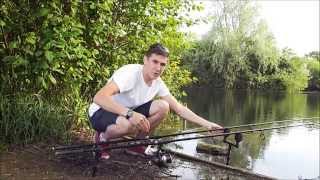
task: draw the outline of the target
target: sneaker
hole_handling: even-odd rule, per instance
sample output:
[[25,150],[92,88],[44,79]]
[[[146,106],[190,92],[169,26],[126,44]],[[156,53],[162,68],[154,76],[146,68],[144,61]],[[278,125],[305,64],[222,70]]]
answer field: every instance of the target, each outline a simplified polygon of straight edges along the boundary
[[159,147],[156,145],[151,145],[147,146],[147,147],[144,153],[149,156],[153,156],[157,154],[158,151],[159,153]]
[[126,151],[128,154],[141,156],[145,156],[146,154],[145,155],[146,147],[144,146],[134,146],[136,147],[131,147],[126,149]]
[[[109,146],[105,144],[101,145],[98,146],[103,149],[103,150],[101,152],[101,157],[99,158],[104,159],[106,160],[110,158],[110,156],[108,152],[106,151],[108,150],[105,150],[102,148],[106,148]],[[102,142],[106,142],[106,139],[104,138],[102,133],[96,131],[95,136],[95,143],[99,144],[100,143]]]
[[129,154],[136,155],[151,156],[155,155],[157,151],[158,150],[156,146],[148,145],[150,146],[145,147],[147,146],[138,146],[129,148],[125,151]]

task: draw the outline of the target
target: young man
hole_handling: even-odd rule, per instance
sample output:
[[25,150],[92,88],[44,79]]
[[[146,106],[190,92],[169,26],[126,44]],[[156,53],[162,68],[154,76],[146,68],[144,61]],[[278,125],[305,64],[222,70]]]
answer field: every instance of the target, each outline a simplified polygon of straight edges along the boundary
[[[135,134],[142,137],[153,131],[165,117],[169,111],[171,109],[181,117],[191,122],[195,123],[208,129],[218,129],[223,128],[217,124],[208,121],[200,117],[178,102],[170,93],[167,87],[160,77],[164,70],[168,62],[169,51],[165,47],[158,43],[150,46],[144,57],[144,65],[134,64],[126,65],[115,71],[105,86],[97,92],[89,109],[89,116],[93,127],[97,132],[95,137],[96,143],[107,141],[111,139],[121,137],[128,134]],[[144,153],[145,147],[135,147],[128,150],[137,153]],[[107,159],[111,156],[105,151],[101,154],[101,158]],[[159,99],[154,100],[155,97],[159,97]]]

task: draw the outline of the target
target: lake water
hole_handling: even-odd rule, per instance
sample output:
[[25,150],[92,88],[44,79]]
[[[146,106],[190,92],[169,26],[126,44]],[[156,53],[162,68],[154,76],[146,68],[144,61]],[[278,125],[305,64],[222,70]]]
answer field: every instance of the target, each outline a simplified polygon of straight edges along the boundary
[[[279,129],[255,133],[245,134],[239,148],[233,148],[230,159],[231,165],[248,169],[258,173],[267,175],[281,179],[299,179],[319,178],[319,134],[320,100],[320,93],[297,93],[275,92],[252,91],[240,90],[229,91],[206,88],[198,88],[194,87],[187,90],[188,96],[183,100],[188,106],[192,110],[203,117],[226,127],[236,125],[287,120],[296,120],[293,122],[289,122],[281,124],[278,123],[261,126],[256,128],[263,128],[276,127],[280,125],[303,125],[298,127]],[[196,156],[204,158],[211,158],[206,155],[197,153],[196,150],[197,139],[192,141],[180,142],[175,144],[182,147],[179,151]],[[170,123],[171,131],[175,131],[178,129],[191,129],[198,126],[188,123]],[[174,173],[181,174],[188,174],[188,178],[198,178],[204,176],[201,171],[194,171],[183,172],[178,167]],[[313,126],[304,125],[311,122],[319,125]],[[300,120],[303,118],[310,118],[303,121]]]

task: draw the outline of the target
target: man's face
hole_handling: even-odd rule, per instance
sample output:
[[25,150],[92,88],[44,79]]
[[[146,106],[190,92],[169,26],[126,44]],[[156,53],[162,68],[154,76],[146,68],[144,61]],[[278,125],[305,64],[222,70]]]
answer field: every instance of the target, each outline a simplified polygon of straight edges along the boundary
[[168,58],[164,56],[155,54],[151,54],[151,56],[149,57],[144,56],[144,64],[147,75],[151,80],[154,80],[158,78],[163,72],[164,71],[168,61]]

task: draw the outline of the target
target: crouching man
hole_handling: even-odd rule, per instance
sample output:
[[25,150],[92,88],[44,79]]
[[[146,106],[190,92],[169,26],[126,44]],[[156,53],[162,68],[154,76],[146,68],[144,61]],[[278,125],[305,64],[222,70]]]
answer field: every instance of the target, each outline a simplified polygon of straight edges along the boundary
[[[107,141],[114,138],[118,138],[130,134],[135,134],[140,138],[145,136],[152,132],[166,116],[171,109],[184,119],[197,124],[208,129],[218,129],[223,128],[217,124],[208,121],[200,117],[181,104],[171,95],[169,90],[160,77],[164,71],[168,63],[169,50],[158,43],[150,46],[144,56],[143,65],[137,64],[128,64],[116,70],[105,86],[97,92],[89,109],[89,115],[91,124],[96,131],[95,139],[96,143]],[[130,148],[127,150],[136,153],[145,153],[145,147],[139,146],[140,147]],[[101,158],[108,159],[110,156],[106,150],[101,153]],[[160,98],[154,99],[156,97]]]

